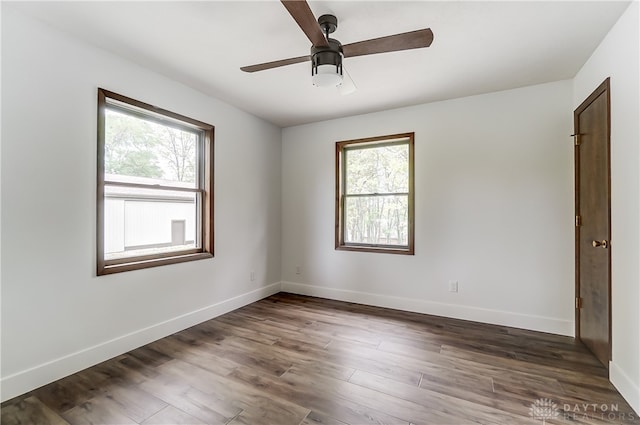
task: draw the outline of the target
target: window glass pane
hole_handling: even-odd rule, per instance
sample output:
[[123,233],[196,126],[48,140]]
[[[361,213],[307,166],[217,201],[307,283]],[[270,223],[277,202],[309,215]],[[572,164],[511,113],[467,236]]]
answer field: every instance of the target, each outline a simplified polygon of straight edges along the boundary
[[345,243],[359,243],[381,245],[391,245],[408,246],[408,195],[397,195],[395,196],[358,196],[345,198],[345,232],[344,237]]
[[400,144],[372,148],[356,149],[345,149],[346,181],[346,194],[391,193],[408,193],[409,179],[409,148],[408,144]]
[[185,131],[140,118],[112,109],[107,109],[105,119],[105,180],[134,183],[167,185],[196,188],[197,149],[198,133]]
[[105,260],[186,250],[200,247],[197,224],[199,197],[199,193],[111,186],[105,186],[105,221],[104,242]]

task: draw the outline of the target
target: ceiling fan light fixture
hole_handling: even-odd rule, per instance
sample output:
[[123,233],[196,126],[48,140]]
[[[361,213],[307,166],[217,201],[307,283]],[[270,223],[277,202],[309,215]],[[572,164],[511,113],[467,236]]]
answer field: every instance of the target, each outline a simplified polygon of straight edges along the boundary
[[343,80],[343,70],[342,63],[343,59],[342,46],[338,41],[328,38],[329,47],[311,47],[312,82],[314,86],[321,87],[335,87],[341,84]]
[[342,66],[330,65],[320,65],[312,68],[312,82],[314,86],[321,87],[333,87],[337,86],[341,84],[343,80]]

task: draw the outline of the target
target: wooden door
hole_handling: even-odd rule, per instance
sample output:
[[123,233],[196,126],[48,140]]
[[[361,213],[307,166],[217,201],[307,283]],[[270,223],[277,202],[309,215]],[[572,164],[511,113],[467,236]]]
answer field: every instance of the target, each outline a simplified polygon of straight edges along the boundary
[[576,266],[576,336],[588,347],[604,366],[608,368],[611,355],[611,279],[610,204],[610,123],[609,78],[608,78],[574,111],[575,149]]

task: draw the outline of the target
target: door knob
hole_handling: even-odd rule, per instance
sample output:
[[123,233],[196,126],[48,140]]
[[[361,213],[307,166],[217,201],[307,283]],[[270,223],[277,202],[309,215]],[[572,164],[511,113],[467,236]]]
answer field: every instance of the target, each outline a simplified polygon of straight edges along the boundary
[[605,249],[608,248],[609,244],[607,240],[605,240],[599,241],[595,240],[593,241],[592,242],[592,246],[595,247],[600,247]]

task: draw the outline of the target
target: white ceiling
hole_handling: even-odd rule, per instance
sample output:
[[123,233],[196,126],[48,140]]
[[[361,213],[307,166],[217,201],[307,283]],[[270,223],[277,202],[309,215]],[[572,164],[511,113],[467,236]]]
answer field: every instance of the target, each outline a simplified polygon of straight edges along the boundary
[[505,1],[444,1],[310,1],[315,17],[325,13],[335,14],[339,19],[338,30],[332,35],[344,44],[427,27],[435,34],[430,48],[344,59],[344,64],[359,90],[343,97],[334,89],[315,88],[311,83],[309,62],[250,74],[239,71],[241,66],[309,54],[310,43],[279,1],[84,2],[34,2],[14,3],[15,7],[71,34],[283,127],[316,121],[572,78],[584,63],[630,2],[610,1]]

